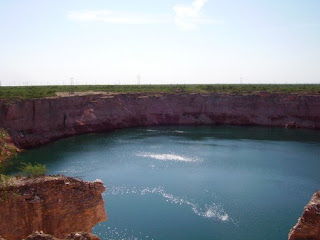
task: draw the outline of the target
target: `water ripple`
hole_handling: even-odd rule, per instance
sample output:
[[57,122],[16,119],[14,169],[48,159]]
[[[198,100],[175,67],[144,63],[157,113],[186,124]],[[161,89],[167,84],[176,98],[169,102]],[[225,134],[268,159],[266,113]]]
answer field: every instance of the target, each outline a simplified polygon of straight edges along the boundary
[[234,222],[226,212],[221,204],[211,203],[212,204],[207,204],[203,206],[185,198],[178,197],[166,192],[163,187],[147,188],[138,189],[134,187],[132,188],[127,188],[125,185],[120,187],[112,187],[108,189],[107,195],[113,195],[134,194],[138,194],[142,196],[149,194],[155,194],[163,197],[166,201],[174,204],[190,206],[193,212],[197,215],[204,218],[209,219],[218,220],[224,222],[230,221],[234,223]]

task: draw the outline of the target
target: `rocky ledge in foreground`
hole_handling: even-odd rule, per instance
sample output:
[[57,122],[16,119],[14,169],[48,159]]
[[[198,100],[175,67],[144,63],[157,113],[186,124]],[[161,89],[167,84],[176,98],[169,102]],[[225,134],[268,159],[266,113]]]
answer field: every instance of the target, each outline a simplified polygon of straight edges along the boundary
[[[79,233],[73,233],[69,234],[67,238],[63,240],[99,240],[101,239],[94,234],[82,232],[77,232]],[[25,239],[23,240],[62,240],[54,237],[48,234],[46,234],[42,232],[35,232],[35,233],[30,235]],[[0,240],[6,240],[4,239],[0,237]]]
[[102,194],[106,189],[101,181],[88,182],[72,178],[61,176],[47,176],[36,178],[13,178],[7,183],[2,183],[0,189],[0,234],[4,239],[11,240],[21,240],[36,231],[42,231],[61,239],[66,239],[71,232],[80,232],[82,231],[90,233],[93,226],[100,222],[107,220]]
[[303,214],[301,218],[299,218],[298,222],[291,230],[289,234],[289,240],[320,240],[320,191],[318,191],[318,192],[314,194],[311,200],[305,208]]
[[[79,233],[73,233],[69,234],[67,238],[63,239],[65,240],[101,240],[96,235],[89,233],[81,232],[77,232]],[[27,237],[25,240],[63,240],[61,239],[59,239],[47,234],[45,234],[41,232],[37,232]]]

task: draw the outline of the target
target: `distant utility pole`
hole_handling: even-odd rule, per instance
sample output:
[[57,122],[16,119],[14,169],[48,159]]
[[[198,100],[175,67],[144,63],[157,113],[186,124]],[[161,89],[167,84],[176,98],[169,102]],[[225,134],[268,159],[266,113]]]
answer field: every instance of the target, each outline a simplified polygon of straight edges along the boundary
[[244,82],[245,78],[245,74],[241,74],[240,77],[240,84],[244,84],[245,80]]
[[74,94],[74,88],[73,90],[74,83],[74,79],[72,76],[70,79],[70,87],[71,85],[70,92],[68,93],[73,94]]
[[74,78],[72,76],[70,79],[70,85],[73,86],[74,84]]
[[1,79],[0,78],[0,88],[2,85]]
[[141,77],[139,73],[137,76],[137,84],[140,85],[141,79]]

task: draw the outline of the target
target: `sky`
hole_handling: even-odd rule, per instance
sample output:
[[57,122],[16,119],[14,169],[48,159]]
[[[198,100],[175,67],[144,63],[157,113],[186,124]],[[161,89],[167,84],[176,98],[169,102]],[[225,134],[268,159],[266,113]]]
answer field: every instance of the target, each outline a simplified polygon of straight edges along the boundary
[[0,82],[1,86],[10,85],[107,84],[202,84],[227,83],[320,83],[320,0],[130,0],[0,0]]

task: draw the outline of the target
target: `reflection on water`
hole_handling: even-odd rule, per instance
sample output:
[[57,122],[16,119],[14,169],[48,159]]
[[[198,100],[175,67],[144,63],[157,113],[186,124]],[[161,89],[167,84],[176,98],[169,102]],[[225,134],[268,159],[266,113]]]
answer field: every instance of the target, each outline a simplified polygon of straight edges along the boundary
[[102,223],[94,228],[94,232],[103,239],[211,239],[215,240],[242,239],[250,240],[263,239],[287,239],[288,230],[294,225],[311,196],[320,186],[319,172],[320,162],[320,132],[300,129],[292,130],[276,128],[223,126],[199,126],[195,127],[156,127],[119,130],[111,133],[85,135],[64,139],[39,148],[25,152],[12,162],[12,166],[7,167],[14,173],[21,161],[34,162],[46,164],[50,174],[63,174],[93,181],[97,178],[102,179],[108,189],[104,194],[109,221]]

